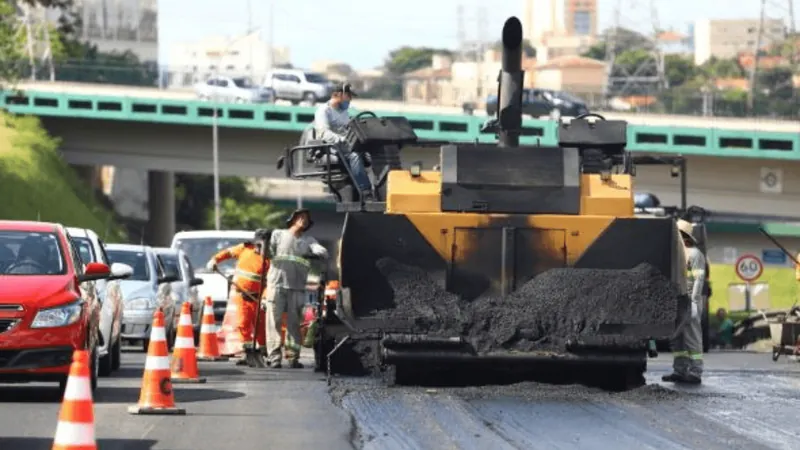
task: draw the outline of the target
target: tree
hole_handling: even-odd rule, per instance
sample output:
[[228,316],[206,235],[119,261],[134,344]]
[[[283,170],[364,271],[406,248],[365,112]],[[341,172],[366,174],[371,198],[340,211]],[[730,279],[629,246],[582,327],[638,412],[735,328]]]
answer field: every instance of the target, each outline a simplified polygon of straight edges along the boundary
[[719,59],[714,56],[699,67],[700,76],[708,80],[724,78],[740,78],[745,75],[743,70],[736,59]]
[[411,47],[405,46],[391,51],[384,63],[383,68],[386,74],[384,78],[375,82],[368,91],[364,93],[364,98],[380,98],[390,100],[401,100],[403,96],[403,76],[410,72],[431,66],[434,54],[444,54],[452,57],[452,52],[444,49],[437,49],[425,47]]
[[675,88],[683,85],[694,78],[699,74],[692,58],[688,56],[678,55],[665,55],[665,75],[668,81],[670,88]]
[[[176,221],[181,227],[195,229],[204,227],[207,219],[207,212],[210,208],[213,218],[213,177],[206,175],[175,174],[176,187]],[[238,202],[251,201],[251,196],[247,190],[245,181],[238,177],[220,177],[220,198],[230,198]]]
[[[275,228],[280,227],[287,214],[285,210],[275,207],[272,203],[260,201],[240,202],[230,198],[226,198],[222,200],[221,209],[221,229],[242,229]],[[205,224],[207,228],[213,228],[215,224],[214,212],[213,208],[207,211]]]
[[452,52],[448,50],[425,47],[412,47],[404,46],[390,52],[384,66],[387,72],[395,76],[399,76],[427,67],[431,65],[434,54],[442,54],[452,56]]
[[16,9],[10,0],[2,0],[0,3],[0,83],[13,85],[19,80],[23,59],[23,54],[19,45],[19,23],[16,16]]

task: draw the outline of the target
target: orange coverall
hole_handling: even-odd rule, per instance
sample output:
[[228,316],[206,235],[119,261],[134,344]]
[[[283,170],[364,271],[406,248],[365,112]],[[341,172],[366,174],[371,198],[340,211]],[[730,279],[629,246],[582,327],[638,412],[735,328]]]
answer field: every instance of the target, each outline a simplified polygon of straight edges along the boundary
[[[262,273],[266,273],[270,266],[270,259],[263,259],[262,255],[257,253],[254,245],[245,243],[221,251],[213,257],[217,264],[230,259],[238,259],[234,275],[234,294],[229,301],[234,301],[239,312],[238,319],[238,329],[242,343],[252,342],[255,315],[257,311],[261,316],[258,321],[264,325],[265,316],[259,305],[264,288],[261,284]],[[258,345],[266,346],[265,334],[267,329],[263,326],[256,331]],[[245,300],[242,290],[258,301],[251,301],[249,297]]]

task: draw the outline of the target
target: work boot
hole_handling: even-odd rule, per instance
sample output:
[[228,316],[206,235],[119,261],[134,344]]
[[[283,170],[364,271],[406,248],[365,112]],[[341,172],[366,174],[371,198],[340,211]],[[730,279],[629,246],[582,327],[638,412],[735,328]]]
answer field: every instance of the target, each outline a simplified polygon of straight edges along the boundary
[[288,366],[288,368],[295,369],[300,369],[304,368],[304,365],[298,361],[294,360],[296,361],[289,361]]
[[682,384],[688,384],[697,385],[701,384],[701,378],[695,375],[691,374],[682,375],[677,373],[671,373],[673,374],[666,375],[662,377],[662,381],[675,383]]
[[268,361],[267,363],[268,367],[272,368],[273,369],[281,369],[282,367],[281,361],[279,360],[275,360],[271,361]]

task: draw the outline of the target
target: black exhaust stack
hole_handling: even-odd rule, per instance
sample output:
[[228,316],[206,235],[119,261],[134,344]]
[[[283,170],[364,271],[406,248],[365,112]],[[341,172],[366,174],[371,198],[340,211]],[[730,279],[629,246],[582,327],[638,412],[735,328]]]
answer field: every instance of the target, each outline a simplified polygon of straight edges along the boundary
[[522,102],[524,73],[522,69],[523,39],[522,25],[519,19],[511,16],[504,24],[502,35],[502,66],[498,82],[498,122],[499,128],[498,138],[500,147],[518,147],[522,124]]

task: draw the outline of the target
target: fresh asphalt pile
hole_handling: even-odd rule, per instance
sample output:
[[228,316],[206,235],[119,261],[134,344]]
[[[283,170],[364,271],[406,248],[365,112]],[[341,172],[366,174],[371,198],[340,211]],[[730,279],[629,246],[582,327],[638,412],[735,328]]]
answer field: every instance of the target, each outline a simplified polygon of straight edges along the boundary
[[377,261],[377,266],[394,291],[394,307],[373,312],[375,317],[389,322],[399,320],[413,321],[414,325],[412,332],[437,336],[467,336],[479,353],[507,350],[564,352],[568,342],[578,342],[628,345],[641,342],[641,336],[597,336],[602,324],[675,324],[679,292],[674,284],[650,264],[642,264],[630,270],[552,269],[537,276],[506,297],[483,297],[469,302],[447,292],[421,269],[404,265],[388,258]]

